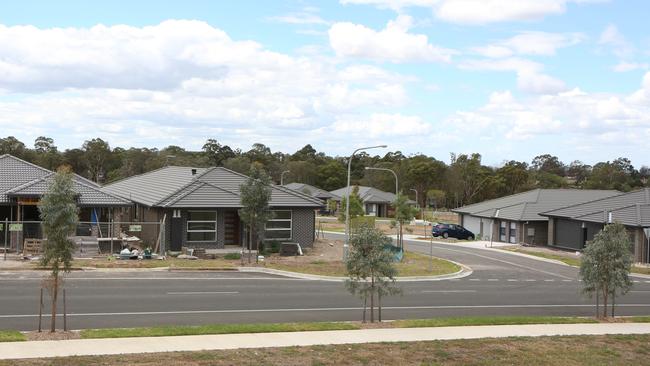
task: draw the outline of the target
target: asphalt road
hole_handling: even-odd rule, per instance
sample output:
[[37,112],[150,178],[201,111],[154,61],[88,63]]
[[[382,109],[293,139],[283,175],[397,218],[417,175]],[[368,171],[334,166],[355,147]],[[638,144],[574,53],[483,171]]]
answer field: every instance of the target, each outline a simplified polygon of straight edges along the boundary
[[[71,329],[106,327],[126,327],[174,324],[359,320],[361,315],[361,301],[346,292],[342,283],[282,278],[277,276],[231,272],[136,272],[108,273],[99,271],[71,273],[66,280],[69,325]],[[580,283],[574,268],[491,251],[461,248],[452,245],[434,244],[434,255],[463,263],[475,270],[471,276],[454,280],[400,283],[404,295],[384,299],[384,319],[477,315],[545,315],[584,316],[593,314],[593,302],[580,294]],[[34,330],[37,324],[39,284],[44,273],[24,272],[0,272],[0,329]],[[619,315],[650,315],[650,279],[636,278],[632,292],[617,300]],[[407,249],[428,253],[430,245],[406,242]]]

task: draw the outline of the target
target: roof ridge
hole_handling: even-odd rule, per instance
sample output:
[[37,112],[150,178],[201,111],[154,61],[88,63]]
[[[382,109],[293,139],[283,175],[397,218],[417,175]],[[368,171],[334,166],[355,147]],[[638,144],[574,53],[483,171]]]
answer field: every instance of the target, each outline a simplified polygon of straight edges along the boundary
[[50,177],[56,173],[52,172],[51,172],[43,176],[32,180],[22,184],[4,192],[6,194],[10,194],[21,190],[34,185],[40,182],[45,180],[46,178]]
[[[192,189],[189,190],[183,194],[177,197],[161,206],[163,207],[167,207],[177,202],[181,199],[196,191],[197,189],[206,184],[205,182],[197,180],[193,180],[190,184],[194,184],[198,183],[197,186]],[[183,189],[185,189],[189,187],[189,185],[175,192],[176,193],[180,192]],[[162,203],[162,201],[158,203]]]
[[3,157],[11,158],[18,161],[26,164],[41,170],[52,173],[52,171],[38,165],[25,160],[17,157],[13,155],[9,154],[5,154],[1,156],[0,157],[1,158],[5,158]]
[[[111,182],[102,186],[103,187],[101,188],[110,186],[126,180],[132,179],[150,174],[151,174],[158,171],[170,168],[179,168],[200,169],[205,169],[207,170],[211,168],[211,167],[204,168],[200,167],[196,167],[176,166],[163,166],[158,168],[145,172],[129,176],[122,179]],[[198,174],[204,174],[202,173],[204,172],[200,173]]]
[[[271,189],[275,188],[279,189],[284,192],[299,197],[304,198],[312,202],[317,204],[322,205],[321,201],[315,198],[305,194],[285,187],[281,185],[277,185],[272,183],[270,185]],[[250,176],[237,172],[221,166],[214,168],[227,171],[245,178],[250,178]]]
[[[461,208],[465,208],[475,206],[477,205],[495,201],[508,197],[510,197],[517,196],[536,191],[540,191],[541,189],[542,188],[538,188],[521,192],[520,192],[510,195],[504,196],[483,201],[459,207],[456,208],[451,211],[456,210],[457,210]],[[506,207],[511,207],[509,206],[503,206]],[[520,203],[517,204],[521,204],[521,201]]]
[[[540,212],[539,215],[546,216],[548,216],[544,214],[548,214],[557,211],[575,207],[582,205],[584,205],[595,202],[601,201],[615,197],[619,197],[620,196],[629,194],[640,191],[640,190],[633,191],[629,192],[622,192],[614,190],[604,190],[602,191],[615,192],[619,192],[619,194],[592,200],[579,203],[573,204],[552,210],[547,211],[543,212]],[[593,190],[596,191],[601,191],[599,190]]]
[[[202,172],[197,174],[191,178],[189,182],[180,187],[172,192],[161,199],[155,202],[152,206],[158,206],[176,194],[177,194],[184,189],[188,187],[192,184],[197,181],[199,181],[199,178],[204,175],[208,172],[213,170],[217,167],[215,167],[204,168],[206,169]],[[196,168],[192,168],[190,169],[194,169]]]

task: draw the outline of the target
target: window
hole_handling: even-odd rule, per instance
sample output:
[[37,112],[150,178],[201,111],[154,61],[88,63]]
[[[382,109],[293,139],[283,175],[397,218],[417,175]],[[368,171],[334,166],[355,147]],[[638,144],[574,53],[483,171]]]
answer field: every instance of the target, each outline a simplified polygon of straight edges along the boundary
[[517,243],[517,224],[514,222],[510,222],[510,228],[509,233],[510,239],[510,243],[514,243],[513,244]]
[[188,211],[187,226],[187,241],[216,241],[216,237],[217,225],[216,226],[217,213],[213,211]]
[[271,211],[273,215],[271,219],[266,223],[265,228],[265,240],[292,240],[292,211],[288,210],[275,210]]
[[506,222],[502,221],[500,222],[499,233],[499,238],[501,242],[505,242],[506,240]]

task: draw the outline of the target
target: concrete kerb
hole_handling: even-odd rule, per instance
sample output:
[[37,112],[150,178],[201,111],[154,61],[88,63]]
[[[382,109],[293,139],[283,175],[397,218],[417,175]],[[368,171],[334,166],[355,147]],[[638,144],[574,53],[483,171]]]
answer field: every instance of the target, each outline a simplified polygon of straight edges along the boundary
[[[291,278],[337,282],[342,282],[349,278],[346,277],[342,277],[318,275],[308,274],[274,269],[261,267],[237,267],[240,272],[273,274]],[[438,281],[463,278],[471,275],[473,271],[471,268],[460,263],[447,260],[461,267],[459,271],[449,274],[434,276],[416,276],[396,277],[396,282],[434,281]]]

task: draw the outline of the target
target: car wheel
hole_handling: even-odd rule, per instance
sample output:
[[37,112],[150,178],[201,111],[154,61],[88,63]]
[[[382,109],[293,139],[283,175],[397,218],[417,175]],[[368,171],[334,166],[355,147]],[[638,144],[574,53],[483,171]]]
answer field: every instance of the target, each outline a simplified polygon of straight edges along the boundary
[[449,236],[450,235],[446,232],[442,234],[443,238],[447,239]]
[[467,240],[472,241],[474,240],[474,236],[470,235],[467,237]]

